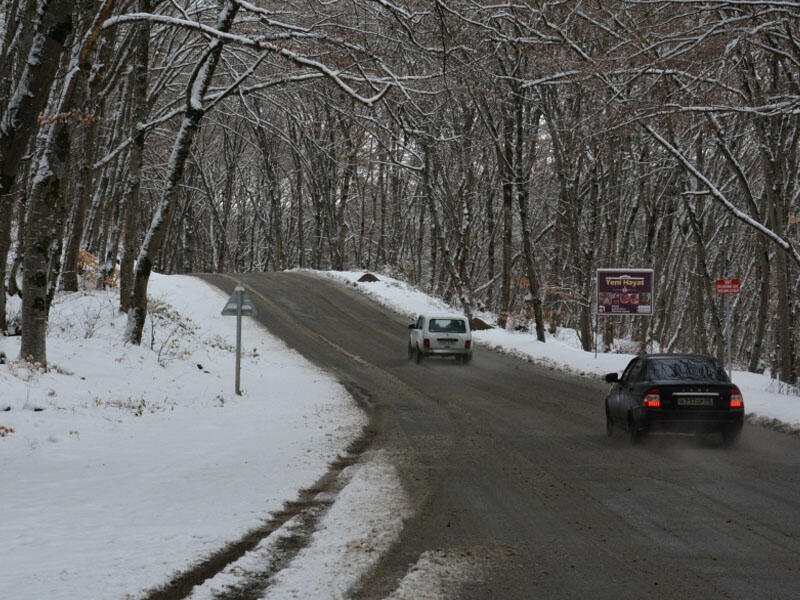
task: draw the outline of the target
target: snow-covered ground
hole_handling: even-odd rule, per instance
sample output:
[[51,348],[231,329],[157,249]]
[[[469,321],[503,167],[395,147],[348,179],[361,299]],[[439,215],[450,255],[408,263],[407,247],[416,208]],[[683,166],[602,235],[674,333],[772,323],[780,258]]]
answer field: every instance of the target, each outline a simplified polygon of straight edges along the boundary
[[[136,598],[265,523],[319,479],[361,433],[366,419],[351,396],[334,380],[248,320],[243,334],[242,396],[234,394],[235,319],[219,315],[227,296],[190,276],[153,276],[150,283],[151,310],[142,347],[121,343],[126,318],[116,314],[116,291],[59,295],[52,310],[48,343],[49,370],[32,369],[18,361],[19,337],[0,338],[6,364],[0,365],[0,598],[64,600]],[[361,462],[345,467],[338,478],[342,487],[330,509],[317,522],[310,542],[279,573],[265,598],[340,598],[397,538],[410,510],[389,456],[370,450]],[[541,345],[529,335],[494,329],[475,333],[481,345],[495,347],[579,373],[596,374],[622,370],[630,356],[581,352],[568,332]],[[247,584],[250,575],[279,560],[281,543],[301,525],[291,518],[220,574],[194,589],[192,599],[211,599],[218,590]],[[742,389],[748,412],[800,427],[800,398],[768,377],[736,372],[733,377]],[[449,577],[469,577],[474,566],[433,552],[422,557],[391,598],[438,598]],[[443,304],[395,280],[380,275],[377,282],[357,283],[363,272],[319,274],[340,279],[409,317]]]

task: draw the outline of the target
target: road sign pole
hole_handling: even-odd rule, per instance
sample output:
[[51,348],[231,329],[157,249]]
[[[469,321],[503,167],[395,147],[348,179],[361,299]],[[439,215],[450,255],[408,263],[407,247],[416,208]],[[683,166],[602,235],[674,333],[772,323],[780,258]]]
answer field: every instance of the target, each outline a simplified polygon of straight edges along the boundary
[[239,282],[236,286],[231,296],[222,311],[222,315],[231,316],[236,316],[236,349],[235,372],[235,391],[236,395],[242,395],[241,388],[241,354],[242,316],[256,316],[256,310],[243,285]]
[[732,346],[731,342],[732,332],[731,322],[732,318],[731,301],[731,295],[740,293],[741,284],[739,278],[730,278],[728,279],[717,279],[715,283],[716,293],[721,294],[725,296],[723,303],[725,313],[725,319],[727,331],[726,341],[728,362],[727,363],[729,377],[732,381]]
[[725,300],[726,314],[727,342],[728,371],[729,377],[732,382],[732,357],[731,334],[731,309],[730,305],[731,299],[731,294],[726,294]]
[[241,396],[240,380],[241,366],[241,341],[242,319],[242,301],[244,289],[237,285],[237,304],[236,327],[236,340],[235,391],[236,395]]

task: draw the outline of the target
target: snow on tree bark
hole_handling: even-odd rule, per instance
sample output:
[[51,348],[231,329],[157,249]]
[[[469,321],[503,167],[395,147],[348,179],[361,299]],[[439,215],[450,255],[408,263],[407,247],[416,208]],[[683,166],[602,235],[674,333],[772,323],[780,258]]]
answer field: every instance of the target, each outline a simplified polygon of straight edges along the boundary
[[[185,113],[180,129],[175,141],[169,162],[165,189],[147,232],[136,261],[130,307],[128,313],[126,339],[132,343],[140,345],[147,312],[147,288],[153,265],[153,260],[163,245],[177,198],[180,184],[193,139],[205,112],[203,106],[203,98],[209,87],[221,55],[224,44],[220,39],[213,39],[197,67],[194,74],[187,87]],[[223,32],[229,31],[234,21],[239,6],[236,2],[226,1],[221,3],[218,15],[216,30]]]
[[[11,90],[4,96],[3,111],[0,115],[0,221],[0,283],[6,280],[7,256],[10,245],[11,221],[14,211],[12,205],[12,194],[21,162],[38,127],[37,119],[46,104],[59,63],[72,29],[71,1],[63,0],[39,0],[36,5],[33,34],[28,38],[13,41],[13,50],[19,55],[27,56],[21,75],[14,85],[4,88]],[[6,300],[4,290],[0,290],[0,325],[3,331],[6,327]],[[4,83],[9,84],[12,80],[10,59],[4,66]]]

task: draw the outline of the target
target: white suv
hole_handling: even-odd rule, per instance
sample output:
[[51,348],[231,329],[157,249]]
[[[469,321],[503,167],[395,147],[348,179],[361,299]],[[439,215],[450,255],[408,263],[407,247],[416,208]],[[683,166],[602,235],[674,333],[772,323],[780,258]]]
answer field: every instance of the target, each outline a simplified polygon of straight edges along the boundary
[[472,354],[472,336],[469,321],[465,316],[444,314],[445,315],[420,315],[415,323],[409,325],[408,359],[416,358],[417,363],[421,362],[423,357],[432,355],[441,356],[454,356],[465,363],[470,361]]

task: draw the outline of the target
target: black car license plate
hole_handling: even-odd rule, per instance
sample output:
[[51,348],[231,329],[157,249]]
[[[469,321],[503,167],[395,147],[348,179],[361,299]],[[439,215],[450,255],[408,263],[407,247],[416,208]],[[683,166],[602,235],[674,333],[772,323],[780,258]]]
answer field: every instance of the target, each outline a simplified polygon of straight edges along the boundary
[[714,398],[710,397],[678,397],[676,402],[678,406],[689,407],[712,407],[714,404]]

